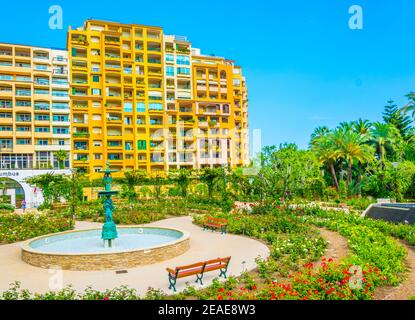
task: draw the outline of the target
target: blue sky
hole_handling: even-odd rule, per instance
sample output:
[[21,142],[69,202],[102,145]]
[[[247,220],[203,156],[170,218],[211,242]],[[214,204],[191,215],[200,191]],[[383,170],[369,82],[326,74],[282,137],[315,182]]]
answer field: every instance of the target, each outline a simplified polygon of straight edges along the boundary
[[[184,1],[160,1],[54,0],[27,3],[10,1],[2,3],[2,18],[0,22],[0,42],[22,43],[43,46],[66,47],[66,30],[69,25],[77,28],[88,18],[106,19],[123,22],[162,26],[167,34],[187,35],[195,47],[201,47],[204,53],[225,56],[233,59],[243,67],[248,80],[250,107],[250,127],[262,129],[262,145],[278,144],[284,142],[295,142],[305,148],[312,130],[319,125],[335,126],[338,122],[356,119],[360,117],[375,121],[380,120],[383,107],[388,99],[392,98],[402,105],[406,102],[404,95],[415,88],[415,28],[412,23],[415,1],[409,0],[385,0],[306,0],[232,1],[216,0],[188,2]],[[63,6],[64,30],[50,30],[48,26],[48,7],[55,4]],[[348,26],[349,17],[348,8],[355,3],[363,8],[364,30],[351,30]]]

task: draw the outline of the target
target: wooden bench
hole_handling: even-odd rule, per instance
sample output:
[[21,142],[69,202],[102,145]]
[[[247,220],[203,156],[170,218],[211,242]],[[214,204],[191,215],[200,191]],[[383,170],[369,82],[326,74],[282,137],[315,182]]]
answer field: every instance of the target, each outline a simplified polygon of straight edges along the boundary
[[199,282],[203,286],[203,279],[204,273],[217,270],[221,270],[220,271],[219,277],[224,276],[224,278],[227,278],[226,272],[227,272],[229,264],[231,257],[224,258],[219,258],[197,263],[192,264],[184,266],[176,267],[175,269],[167,268],[168,274],[169,284],[169,289],[173,289],[174,293],[176,290],[176,285],[177,279],[184,278],[189,276],[196,275],[196,283]]
[[209,229],[210,229],[213,231],[216,229],[220,229],[222,234],[226,233],[227,231],[227,226],[228,222],[226,219],[216,218],[209,216],[205,219],[203,226],[204,228],[204,230]]

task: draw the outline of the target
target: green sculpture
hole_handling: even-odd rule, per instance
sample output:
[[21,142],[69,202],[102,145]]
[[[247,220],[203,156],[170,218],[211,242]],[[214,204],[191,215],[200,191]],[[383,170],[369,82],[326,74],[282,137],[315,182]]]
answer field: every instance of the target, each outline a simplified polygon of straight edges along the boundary
[[111,173],[116,171],[110,170],[109,163],[107,163],[106,169],[104,172],[104,176],[103,181],[105,186],[105,190],[99,192],[99,197],[105,197],[103,204],[103,208],[105,213],[105,222],[102,229],[102,239],[104,240],[104,244],[108,246],[108,247],[112,247],[112,241],[118,237],[117,229],[112,217],[113,213],[114,207],[112,199],[111,200],[112,195],[118,194],[118,191],[112,191],[111,188],[112,178]]

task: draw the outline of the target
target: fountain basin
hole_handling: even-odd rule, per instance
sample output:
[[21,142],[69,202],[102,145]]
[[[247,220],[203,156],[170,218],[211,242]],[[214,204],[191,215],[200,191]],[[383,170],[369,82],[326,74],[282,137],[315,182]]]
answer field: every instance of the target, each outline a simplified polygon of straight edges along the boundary
[[86,271],[91,270],[115,270],[132,268],[142,265],[151,264],[167,260],[182,254],[188,250],[190,245],[189,233],[175,229],[157,227],[123,226],[118,226],[118,236],[112,248],[105,248],[101,235],[101,229],[94,229],[70,231],[42,236],[27,241],[22,244],[22,260],[31,265],[43,268],[59,268],[66,270]]

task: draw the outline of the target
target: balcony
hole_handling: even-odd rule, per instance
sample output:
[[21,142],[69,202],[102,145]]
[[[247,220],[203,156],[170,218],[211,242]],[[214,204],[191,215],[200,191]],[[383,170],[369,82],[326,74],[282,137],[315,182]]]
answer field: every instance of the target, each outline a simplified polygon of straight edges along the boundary
[[91,135],[87,132],[75,132],[72,134],[73,138],[89,138],[90,136]]
[[88,43],[87,39],[85,35],[76,34],[72,34],[71,38],[71,42],[72,44],[81,45],[88,45]]
[[17,89],[16,92],[16,96],[30,97],[32,95],[31,90],[23,90]]
[[9,50],[0,49],[0,56],[12,56],[12,52],[13,51]]
[[49,86],[50,84],[50,83],[49,79],[37,78],[36,78],[34,82],[35,85],[44,86]]
[[53,69],[53,75],[61,76],[65,76],[68,75],[68,70],[61,68],[57,69]]
[[120,39],[119,37],[111,36],[106,36],[104,42],[106,42],[104,43],[108,45],[112,45],[119,46],[120,44]]

